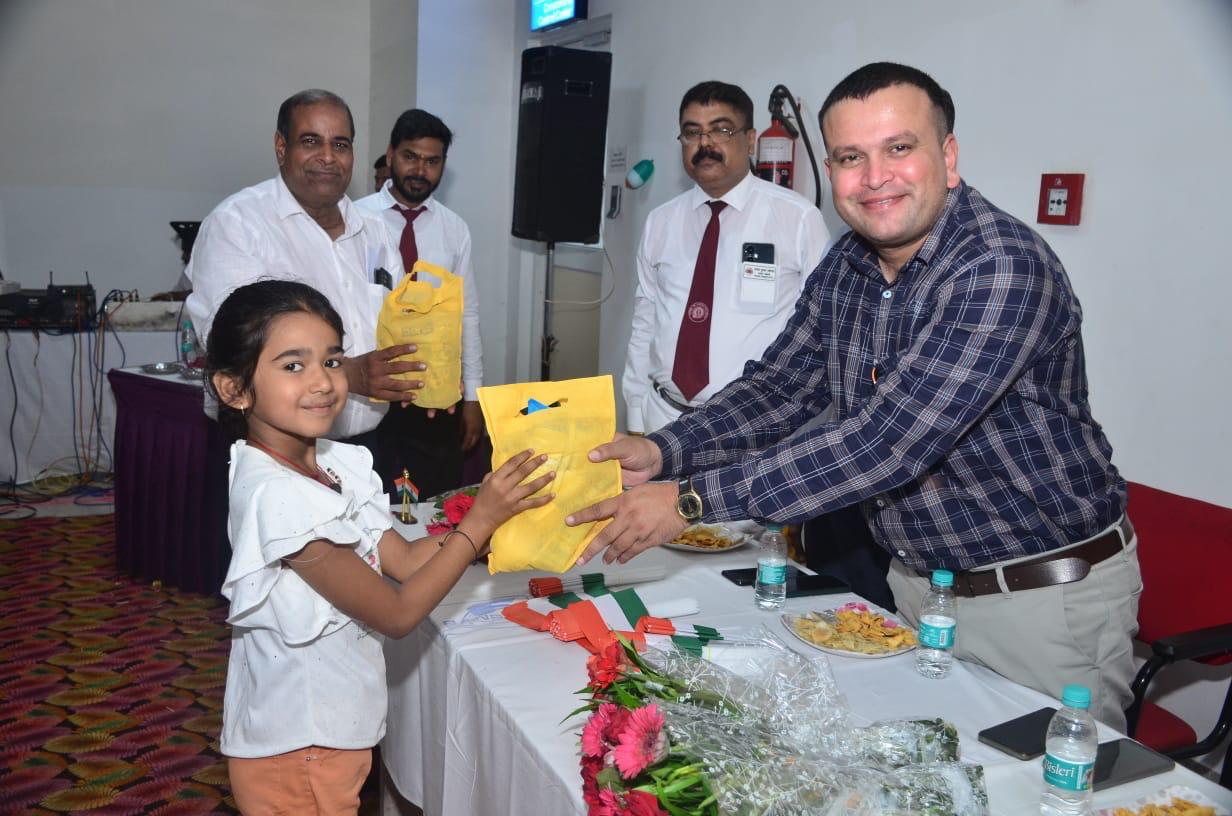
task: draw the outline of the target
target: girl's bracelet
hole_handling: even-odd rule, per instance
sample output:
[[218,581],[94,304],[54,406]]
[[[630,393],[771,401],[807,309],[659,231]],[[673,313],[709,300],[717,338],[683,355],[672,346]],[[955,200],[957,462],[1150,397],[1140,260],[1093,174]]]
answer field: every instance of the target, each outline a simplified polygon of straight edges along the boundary
[[458,528],[456,528],[445,534],[445,535],[441,540],[439,546],[443,548],[445,544],[451,536],[456,534],[464,537],[470,545],[475,555],[475,560],[478,561],[480,557],[478,549],[473,541],[468,534]]

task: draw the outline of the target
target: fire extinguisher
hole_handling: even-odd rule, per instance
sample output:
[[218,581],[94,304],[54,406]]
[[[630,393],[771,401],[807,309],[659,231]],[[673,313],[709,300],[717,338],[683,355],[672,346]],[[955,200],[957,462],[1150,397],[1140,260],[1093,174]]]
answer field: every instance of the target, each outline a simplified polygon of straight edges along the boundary
[[792,124],[776,115],[772,116],[771,125],[760,134],[758,142],[756,172],[759,177],[789,189],[793,188],[796,130]]
[[[786,86],[779,84],[771,91],[769,106],[771,121],[770,127],[760,134],[757,154],[756,171],[758,177],[794,190],[795,144],[797,137],[801,137],[806,148],[814,182],[814,205],[821,209],[821,178],[815,154],[808,133],[799,126],[803,121],[800,108],[795,98]],[[790,114],[785,111],[788,106],[792,109]]]

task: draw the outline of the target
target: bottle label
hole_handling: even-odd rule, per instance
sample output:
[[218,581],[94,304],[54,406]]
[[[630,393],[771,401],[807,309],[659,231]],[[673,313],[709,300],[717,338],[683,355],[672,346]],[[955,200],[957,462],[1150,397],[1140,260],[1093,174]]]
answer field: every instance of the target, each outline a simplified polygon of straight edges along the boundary
[[921,620],[918,637],[920,644],[928,648],[941,649],[951,649],[954,644],[955,623],[952,619],[929,616]]
[[771,585],[777,585],[784,584],[786,579],[786,565],[759,562],[757,580],[758,584]]
[[1043,772],[1045,783],[1054,787],[1069,791],[1086,791],[1090,789],[1094,766],[1094,762],[1072,762],[1058,758],[1050,754],[1046,754],[1043,763]]

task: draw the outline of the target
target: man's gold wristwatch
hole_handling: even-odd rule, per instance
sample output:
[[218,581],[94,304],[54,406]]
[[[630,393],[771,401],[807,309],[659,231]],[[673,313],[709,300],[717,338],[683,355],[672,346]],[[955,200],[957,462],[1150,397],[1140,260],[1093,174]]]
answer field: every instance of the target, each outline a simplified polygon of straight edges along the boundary
[[676,511],[686,523],[691,524],[700,520],[703,514],[703,503],[701,497],[693,487],[691,477],[686,477],[678,481],[678,495],[676,503]]

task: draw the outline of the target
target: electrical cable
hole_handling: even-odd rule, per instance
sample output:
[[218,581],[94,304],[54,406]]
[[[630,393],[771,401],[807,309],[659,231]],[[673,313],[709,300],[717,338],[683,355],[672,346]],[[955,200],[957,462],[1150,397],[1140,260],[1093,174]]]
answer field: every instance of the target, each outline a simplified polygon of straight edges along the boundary
[[795,97],[785,85],[779,84],[772,89],[770,97],[770,111],[772,115],[781,118],[781,110],[782,101],[786,100],[792,109],[796,121],[799,125],[799,133],[803,140],[807,151],[813,173],[815,184],[815,205],[820,211],[821,207],[821,193],[822,189],[819,168],[811,142],[808,136],[800,109],[796,101]]
[[[615,268],[605,247],[601,250],[611,272],[611,285],[606,294],[601,295],[599,299],[584,301],[577,301],[550,299],[546,299],[547,304],[555,305],[591,307],[599,306],[606,302],[614,293],[615,287]],[[555,268],[590,274],[594,273],[590,270],[557,264]],[[599,275],[602,288],[602,270]]]

